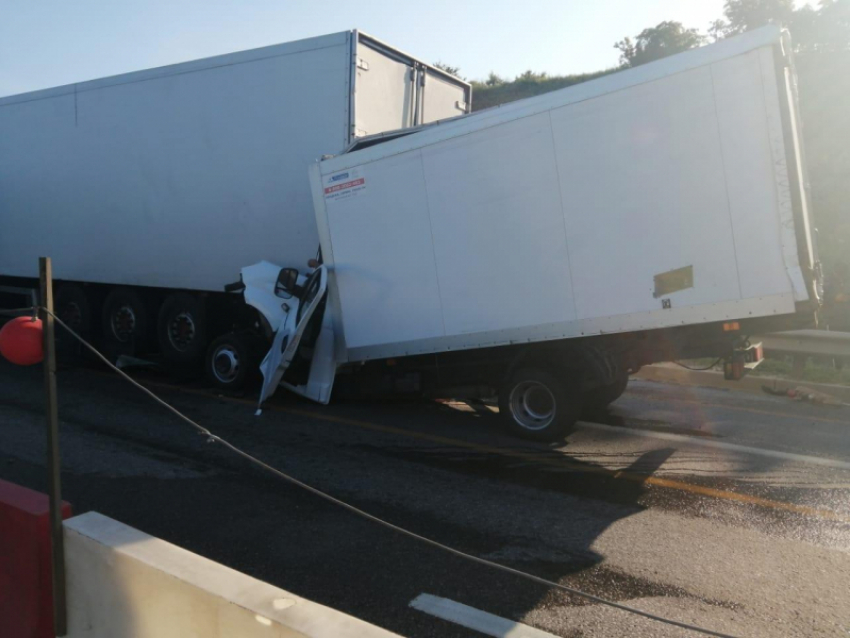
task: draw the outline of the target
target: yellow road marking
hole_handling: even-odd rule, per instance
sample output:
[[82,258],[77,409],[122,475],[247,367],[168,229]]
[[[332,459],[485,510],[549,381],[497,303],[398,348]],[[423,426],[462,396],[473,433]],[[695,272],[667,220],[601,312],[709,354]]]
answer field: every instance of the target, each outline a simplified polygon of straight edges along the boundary
[[[538,465],[606,476],[616,479],[682,491],[693,494],[753,505],[846,523],[850,523],[850,518],[830,510],[821,509],[692,484],[681,481],[626,471],[587,465],[560,457],[556,458],[514,449],[467,442],[462,440],[344,417],[318,411],[269,404],[264,409],[336,423],[389,434],[398,435],[444,445],[513,458]],[[254,406],[256,402],[245,399],[212,394],[207,391],[181,387],[149,381],[146,385],[153,385],[184,393],[224,399],[228,401]]]

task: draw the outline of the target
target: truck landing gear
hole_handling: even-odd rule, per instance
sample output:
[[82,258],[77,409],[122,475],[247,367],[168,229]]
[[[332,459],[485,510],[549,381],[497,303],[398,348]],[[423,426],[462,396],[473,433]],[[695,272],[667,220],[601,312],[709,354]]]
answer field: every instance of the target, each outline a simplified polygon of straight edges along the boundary
[[562,441],[571,431],[581,412],[582,405],[581,394],[573,386],[543,368],[521,368],[512,373],[499,390],[499,402],[500,414],[509,431],[522,437],[534,440],[550,442]]

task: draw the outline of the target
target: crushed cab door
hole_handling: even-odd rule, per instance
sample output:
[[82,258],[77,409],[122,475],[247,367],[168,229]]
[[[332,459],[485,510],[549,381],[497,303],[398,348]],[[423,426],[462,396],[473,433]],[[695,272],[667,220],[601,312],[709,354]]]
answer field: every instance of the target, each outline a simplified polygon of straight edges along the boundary
[[332,324],[326,315],[327,269],[320,265],[306,280],[300,288],[299,294],[292,299],[287,312],[274,337],[272,346],[260,366],[264,379],[259,401],[260,406],[271,396],[280,384],[293,392],[322,403],[329,402],[335,371],[333,356],[333,335]]

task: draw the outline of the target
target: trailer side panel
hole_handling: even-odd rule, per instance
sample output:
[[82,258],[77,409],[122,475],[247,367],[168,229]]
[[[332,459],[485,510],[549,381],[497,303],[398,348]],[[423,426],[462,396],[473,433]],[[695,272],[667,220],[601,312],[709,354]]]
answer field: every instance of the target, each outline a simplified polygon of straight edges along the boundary
[[217,64],[153,77],[86,86],[62,95],[0,104],[0,204],[5,226],[0,238],[0,274],[32,277],[38,255],[52,255],[58,279],[220,291],[244,265],[265,259],[299,266],[316,253],[318,239],[312,217],[291,212],[311,209],[309,188],[303,172],[323,152],[339,150],[347,145],[347,87],[349,51],[345,37],[320,38],[314,48],[289,53],[284,45],[280,53],[243,62]]
[[[331,299],[337,303],[347,360],[354,360],[645,329],[792,313],[808,293],[799,272],[802,255],[789,255],[786,247],[796,243],[786,167],[776,159],[790,143],[780,121],[774,62],[780,31],[764,31],[558,92],[466,118],[320,163],[314,170],[314,196],[327,263],[332,264]],[[404,305],[392,291],[433,281],[417,305]],[[360,181],[345,190],[329,188],[340,175],[357,173]],[[429,233],[408,236],[409,210]],[[363,250],[364,237],[371,233],[382,237]]]

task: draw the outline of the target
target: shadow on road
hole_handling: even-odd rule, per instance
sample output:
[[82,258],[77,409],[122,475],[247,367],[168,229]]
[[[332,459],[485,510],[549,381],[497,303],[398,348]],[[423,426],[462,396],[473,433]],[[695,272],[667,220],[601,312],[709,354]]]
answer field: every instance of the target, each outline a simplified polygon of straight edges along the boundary
[[[258,420],[246,405],[219,398],[164,392],[165,397],[207,426],[268,463],[388,521],[471,554],[618,600],[650,595],[688,595],[670,587],[608,569],[593,544],[612,524],[644,511],[640,501],[646,488],[637,480],[617,480],[609,471],[576,455],[504,437],[494,428],[498,417],[383,404],[330,407],[312,417],[285,411],[268,411]],[[108,455],[111,449],[167,461],[180,457],[198,471],[191,474],[156,475],[145,469],[122,468],[66,473],[66,495],[80,513],[92,509],[270,583],[409,636],[434,635],[407,604],[424,591],[518,619],[542,604],[577,605],[584,601],[506,573],[469,562],[380,527],[276,479],[180,427],[171,416],[119,380],[78,370],[59,377],[60,415],[66,444],[98,442],[91,455]],[[1,367],[0,400],[12,417],[40,429],[41,379],[35,374],[21,374]],[[636,454],[624,472],[649,476],[665,463],[674,450],[662,449]],[[38,487],[41,470],[36,464],[0,462],[0,476]],[[351,418],[393,425],[392,431],[353,426]],[[521,453],[511,456],[474,448],[480,442]],[[451,440],[472,442],[464,447],[450,444]]]

